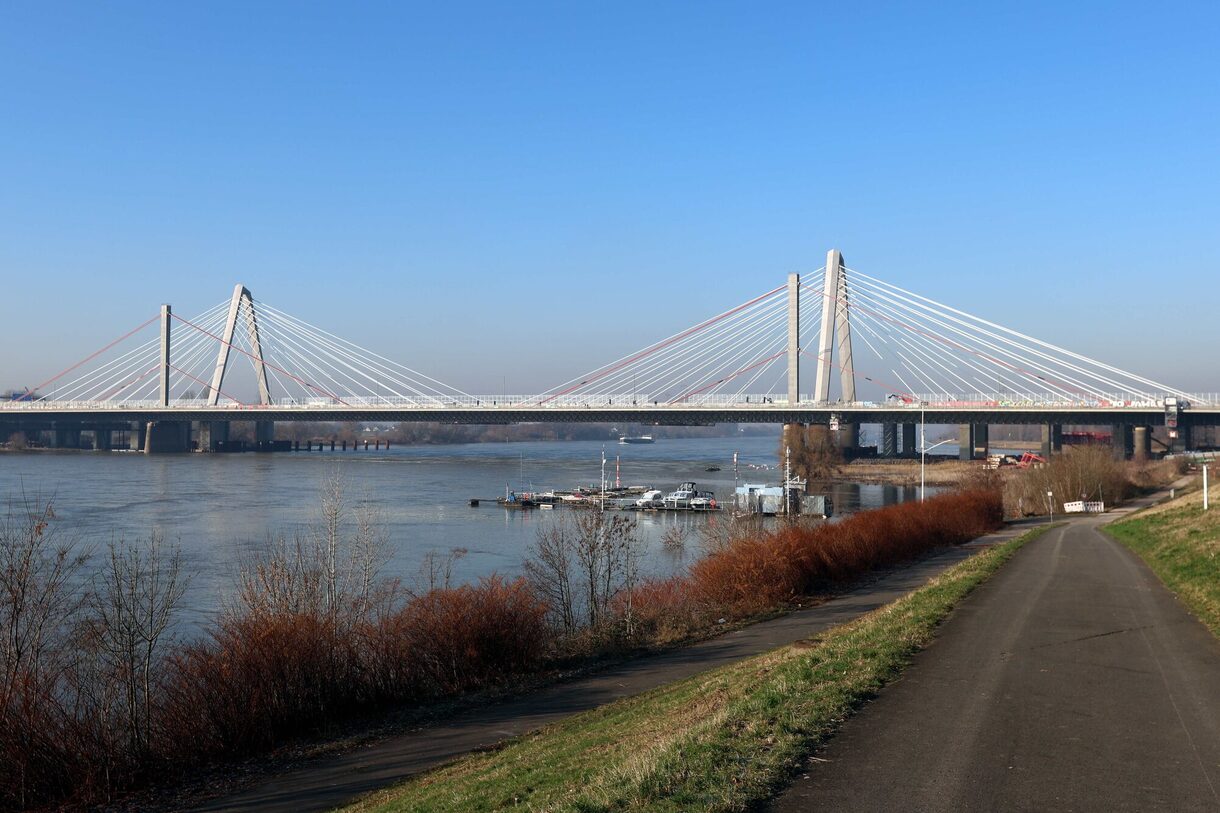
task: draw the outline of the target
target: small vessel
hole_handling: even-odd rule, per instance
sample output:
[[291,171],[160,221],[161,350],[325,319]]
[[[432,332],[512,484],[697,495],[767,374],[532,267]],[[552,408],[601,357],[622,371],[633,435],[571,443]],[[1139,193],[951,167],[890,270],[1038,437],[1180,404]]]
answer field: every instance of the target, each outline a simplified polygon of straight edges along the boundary
[[666,510],[692,510],[699,511],[718,510],[719,506],[716,501],[714,492],[697,490],[695,482],[685,482],[680,485],[678,489],[664,497],[662,504]]
[[650,444],[654,443],[654,439],[652,435],[629,436],[624,435],[619,437],[619,444]]
[[664,503],[663,491],[652,489],[644,492],[635,502],[636,509],[654,509],[663,507]]

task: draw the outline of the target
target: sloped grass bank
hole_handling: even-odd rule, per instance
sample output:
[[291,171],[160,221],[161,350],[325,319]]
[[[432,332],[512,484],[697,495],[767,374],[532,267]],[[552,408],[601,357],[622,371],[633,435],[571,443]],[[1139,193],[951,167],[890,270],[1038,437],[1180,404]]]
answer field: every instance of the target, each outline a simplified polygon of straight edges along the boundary
[[347,809],[351,811],[500,811],[739,811],[768,797],[785,782],[815,746],[833,733],[841,721],[901,672],[913,653],[930,643],[936,628],[958,602],[1046,528],[1041,528],[989,549],[950,569],[921,589],[877,611],[813,638],[576,716],[488,752],[471,755],[401,785],[373,794]]
[[1106,526],[1105,531],[1140,556],[1157,575],[1216,636],[1220,638],[1220,506],[1214,505],[1206,513],[1202,509],[1202,493],[1188,495]]

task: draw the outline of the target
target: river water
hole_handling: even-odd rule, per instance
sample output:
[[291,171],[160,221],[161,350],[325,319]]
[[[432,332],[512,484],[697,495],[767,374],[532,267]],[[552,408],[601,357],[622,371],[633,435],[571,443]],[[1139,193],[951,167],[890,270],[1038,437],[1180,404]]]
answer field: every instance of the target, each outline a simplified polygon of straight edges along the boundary
[[[184,567],[191,579],[185,599],[187,615],[199,621],[217,609],[233,587],[239,563],[275,536],[305,532],[316,523],[320,489],[337,466],[342,470],[349,498],[365,496],[379,509],[392,550],[385,574],[415,581],[429,552],[444,556],[457,547],[467,551],[452,568],[455,581],[468,581],[493,573],[517,575],[540,526],[562,512],[508,511],[492,503],[470,508],[468,499],[501,497],[506,489],[568,489],[600,483],[602,444],[599,440],[400,447],[378,451],[147,456],[133,453],[33,453],[0,455],[0,497],[52,499],[61,529],[95,552],[112,539],[139,540],[156,532],[182,548]],[[731,499],[734,484],[733,453],[738,452],[741,482],[779,482],[782,474],[775,469],[777,440],[770,436],[744,436],[706,439],[662,439],[651,445],[605,444],[608,483],[614,483],[616,460],[622,485],[648,485],[667,492],[691,479],[723,500]],[[698,552],[697,526],[718,519],[704,515],[636,513],[646,572],[663,576],[681,571]],[[845,483],[811,486],[814,493],[831,493],[837,515],[915,498],[915,488]],[[666,529],[677,523],[691,531],[685,550],[670,551],[659,543]]]

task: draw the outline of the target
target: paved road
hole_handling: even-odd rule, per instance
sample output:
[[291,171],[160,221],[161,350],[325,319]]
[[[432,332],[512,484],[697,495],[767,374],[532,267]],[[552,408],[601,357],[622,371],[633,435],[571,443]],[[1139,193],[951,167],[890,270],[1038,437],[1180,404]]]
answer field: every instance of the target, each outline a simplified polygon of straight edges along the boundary
[[582,679],[566,683],[526,696],[469,712],[450,721],[332,757],[321,758],[237,794],[213,800],[194,809],[205,811],[259,811],[263,813],[302,813],[332,809],[359,794],[389,785],[453,758],[556,721],[564,717],[804,638],[818,631],[847,622],[922,586],[928,579],[986,546],[1013,537],[1027,528],[1015,526],[958,548],[948,549],[826,603],[671,652],[638,659]]
[[818,811],[1220,811],[1220,645],[1134,555],[1096,530],[1101,520],[1084,520],[1051,533],[1023,549],[1009,564],[961,604],[931,647],[919,654],[900,680],[845,725],[808,766],[807,773],[773,803],[775,813]]

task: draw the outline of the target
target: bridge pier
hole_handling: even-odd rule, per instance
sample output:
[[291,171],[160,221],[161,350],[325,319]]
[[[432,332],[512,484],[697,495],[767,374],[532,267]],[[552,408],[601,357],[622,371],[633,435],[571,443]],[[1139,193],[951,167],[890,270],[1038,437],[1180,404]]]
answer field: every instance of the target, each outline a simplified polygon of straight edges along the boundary
[[989,452],[989,424],[962,424],[959,429],[959,459],[965,461],[986,458]]
[[99,451],[110,451],[113,447],[112,428],[108,426],[104,427],[99,426],[94,428],[93,433],[93,449]]
[[1192,430],[1192,426],[1182,420],[1177,428],[1177,438],[1171,442],[1171,448],[1175,453],[1179,453],[1193,451],[1194,447],[1194,439]]
[[201,452],[217,452],[221,445],[228,442],[230,437],[230,421],[199,421],[197,429],[197,450]]
[[275,425],[273,421],[259,421],[255,423],[254,432],[254,437],[256,445],[259,449],[265,449],[270,450],[271,445],[275,439]]
[[144,450],[145,454],[178,453],[187,452],[190,448],[190,423],[186,422],[154,421],[147,424],[144,434]]
[[1133,458],[1138,461],[1148,460],[1151,455],[1151,443],[1152,439],[1149,427],[1145,426],[1136,426],[1132,428],[1133,452]]
[[889,458],[897,457],[899,453],[898,444],[898,425],[893,423],[885,423],[881,425],[882,437],[879,451],[881,456]]
[[1050,423],[1042,425],[1041,456],[1048,461],[1052,454],[1059,453],[1062,449],[1062,425]]
[[913,423],[904,423],[902,426],[902,446],[901,451],[904,456],[913,457],[918,455],[917,424]]
[[1113,456],[1119,460],[1126,460],[1132,456],[1133,448],[1133,428],[1127,424],[1114,424],[1111,428],[1111,443]]
[[82,428],[80,423],[66,423],[62,424],[57,422],[52,433],[52,447],[58,449],[80,449]]
[[835,441],[839,449],[844,452],[851,450],[855,450],[859,448],[859,425],[852,423],[840,423],[836,436]]

